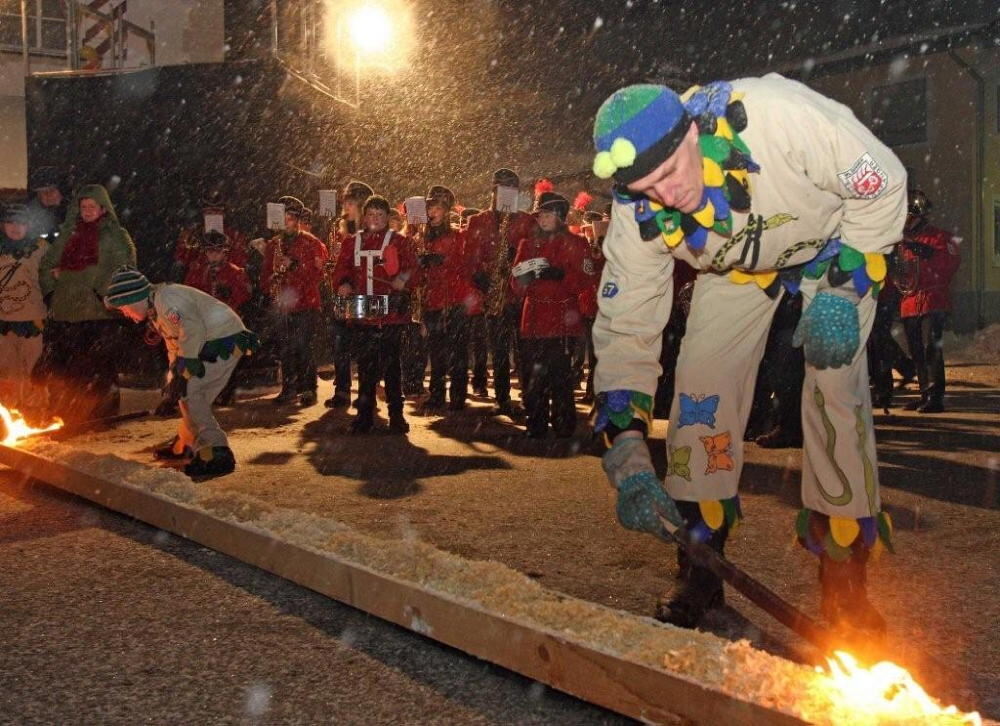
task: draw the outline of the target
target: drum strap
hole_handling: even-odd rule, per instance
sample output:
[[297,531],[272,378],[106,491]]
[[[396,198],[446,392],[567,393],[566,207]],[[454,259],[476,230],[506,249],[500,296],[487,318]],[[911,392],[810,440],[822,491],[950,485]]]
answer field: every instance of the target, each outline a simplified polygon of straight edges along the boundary
[[366,277],[366,295],[373,295],[374,273],[375,261],[382,258],[384,251],[388,246],[393,234],[392,229],[387,229],[380,248],[369,250],[362,250],[362,231],[355,232],[354,261],[355,267],[360,267],[362,258],[366,259],[365,271]]

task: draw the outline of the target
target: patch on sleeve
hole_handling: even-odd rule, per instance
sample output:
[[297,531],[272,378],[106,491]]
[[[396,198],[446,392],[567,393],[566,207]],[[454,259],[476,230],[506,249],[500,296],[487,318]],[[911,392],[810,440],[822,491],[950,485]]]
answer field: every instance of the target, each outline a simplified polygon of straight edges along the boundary
[[610,281],[604,284],[602,289],[601,296],[608,299],[615,297],[619,292],[619,288],[615,282]]
[[838,172],[838,178],[850,194],[855,198],[868,199],[878,198],[884,190],[888,181],[888,176],[869,153],[865,153],[855,161],[851,168],[845,171]]
[[181,316],[179,312],[172,308],[167,310],[165,318],[171,323],[175,325],[179,325],[181,320]]

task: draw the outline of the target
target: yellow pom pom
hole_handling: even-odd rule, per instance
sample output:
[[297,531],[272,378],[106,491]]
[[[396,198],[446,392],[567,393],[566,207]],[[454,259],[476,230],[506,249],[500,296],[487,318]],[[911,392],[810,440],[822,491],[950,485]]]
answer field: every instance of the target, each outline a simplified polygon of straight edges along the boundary
[[634,162],[638,153],[632,142],[622,136],[615,139],[610,148],[610,157],[618,169],[631,166]]
[[709,187],[721,187],[724,182],[724,177],[723,172],[718,163],[706,157],[703,160],[703,177],[705,185]]
[[601,179],[608,179],[612,177],[617,170],[617,167],[612,159],[611,154],[607,151],[602,151],[595,156],[592,169],[595,176]]
[[863,256],[865,257],[866,272],[869,278],[875,282],[880,282],[885,278],[887,271],[887,267],[884,255],[877,253],[867,253]]
[[717,120],[716,136],[720,136],[731,141],[733,138],[733,132],[726,118],[720,116]]
[[721,502],[716,500],[699,501],[699,507],[701,515],[704,521],[712,530],[716,530],[720,529],[724,522],[724,511]]
[[860,532],[860,527],[856,519],[852,518],[834,517],[830,517],[829,523],[831,535],[835,543],[842,547],[849,547],[855,540]]
[[706,201],[705,208],[693,213],[692,216],[700,225],[707,228],[712,226],[714,222],[714,217],[715,213],[714,206],[711,201]]
[[754,276],[742,270],[736,269],[735,268],[729,271],[729,277],[735,284],[746,284],[754,280]]
[[754,276],[755,281],[761,289],[767,289],[774,281],[777,277],[777,271],[766,271],[768,272],[755,273]]
[[675,247],[683,240],[684,236],[683,230],[679,226],[671,232],[662,234],[665,244],[671,249]]

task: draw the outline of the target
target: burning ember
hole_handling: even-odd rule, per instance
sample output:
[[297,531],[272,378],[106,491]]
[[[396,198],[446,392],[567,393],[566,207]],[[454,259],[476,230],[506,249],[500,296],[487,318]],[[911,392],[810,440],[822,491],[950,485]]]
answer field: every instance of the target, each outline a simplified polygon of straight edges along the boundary
[[[918,684],[906,670],[893,663],[884,661],[867,668],[859,666],[854,657],[844,651],[836,651],[828,661],[830,694],[848,710],[860,716],[854,723],[903,724],[930,723],[981,726],[982,722],[978,712],[962,713],[954,706],[943,707]],[[817,667],[817,672],[824,672],[823,668]]]
[[0,435],[4,436],[0,443],[7,446],[16,446],[18,442],[33,435],[58,429],[63,426],[63,421],[56,417],[51,424],[44,428],[33,428],[26,422],[19,411],[7,408],[0,403]]

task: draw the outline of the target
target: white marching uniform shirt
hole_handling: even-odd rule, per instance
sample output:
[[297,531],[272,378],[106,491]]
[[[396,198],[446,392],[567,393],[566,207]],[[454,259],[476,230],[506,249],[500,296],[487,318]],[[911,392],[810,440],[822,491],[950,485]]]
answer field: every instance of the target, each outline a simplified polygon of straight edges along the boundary
[[[697,255],[683,242],[669,249],[660,238],[642,240],[632,205],[616,201],[603,249],[606,258],[593,337],[598,360],[595,382],[598,393],[626,389],[654,396],[657,382],[662,331],[670,315],[674,256],[699,270],[677,368],[668,435],[667,492],[677,500],[705,502],[728,500],[736,495],[743,464],[743,436],[753,397],[755,378],[779,296],[769,297],[753,276],[809,262],[833,237],[863,253],[886,254],[901,237],[906,213],[906,173],[896,156],[854,117],[850,109],[797,83],[772,73],[766,77],[732,81],[733,93],[741,93],[748,124],[740,133],[760,171],[749,175],[751,199],[749,214],[734,211],[731,237],[709,232],[705,250]],[[804,507],[831,516],[854,519],[873,516],[880,510],[865,344],[876,312],[872,292],[859,298],[850,284],[833,289],[825,279],[801,279],[804,311],[820,290],[846,297],[857,305],[862,341],[849,366],[819,370],[807,363],[802,400],[804,440],[802,495]]]

